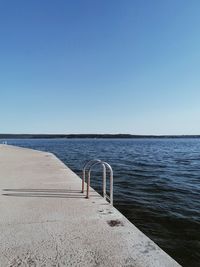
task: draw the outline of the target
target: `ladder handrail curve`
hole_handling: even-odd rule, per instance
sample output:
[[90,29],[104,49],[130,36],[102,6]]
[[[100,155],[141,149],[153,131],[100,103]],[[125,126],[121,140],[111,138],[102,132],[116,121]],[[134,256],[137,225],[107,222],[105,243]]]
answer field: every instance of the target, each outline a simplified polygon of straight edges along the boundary
[[98,159],[95,159],[91,160],[89,162],[85,163],[83,170],[84,168],[86,170],[88,166],[93,164],[95,162],[102,162],[102,160]]

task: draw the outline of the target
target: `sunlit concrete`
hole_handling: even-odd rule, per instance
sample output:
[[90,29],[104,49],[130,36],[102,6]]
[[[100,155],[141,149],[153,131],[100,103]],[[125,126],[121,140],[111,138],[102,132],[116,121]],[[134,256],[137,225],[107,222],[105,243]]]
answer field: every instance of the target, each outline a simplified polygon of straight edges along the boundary
[[0,266],[79,266],[84,267],[97,266],[158,267],[165,267],[180,266],[171,258],[132,224],[118,211],[107,203],[99,194],[92,190],[90,200],[86,199],[81,192],[81,179],[52,154],[27,149],[4,145],[0,145],[0,248]]

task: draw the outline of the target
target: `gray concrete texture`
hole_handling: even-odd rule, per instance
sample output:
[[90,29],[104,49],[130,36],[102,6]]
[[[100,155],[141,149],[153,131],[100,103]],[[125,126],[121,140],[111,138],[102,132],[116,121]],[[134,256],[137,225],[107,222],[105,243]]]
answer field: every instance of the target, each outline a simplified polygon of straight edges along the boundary
[[8,266],[13,267],[20,266],[49,266],[79,266],[83,267],[98,266],[111,266],[116,267],[120,266],[133,267],[164,267],[181,266],[169,256],[124,217],[118,210],[108,204],[98,193],[91,189],[91,198],[87,200],[81,192],[81,179],[52,154],[33,150],[4,145],[0,145],[0,267]]

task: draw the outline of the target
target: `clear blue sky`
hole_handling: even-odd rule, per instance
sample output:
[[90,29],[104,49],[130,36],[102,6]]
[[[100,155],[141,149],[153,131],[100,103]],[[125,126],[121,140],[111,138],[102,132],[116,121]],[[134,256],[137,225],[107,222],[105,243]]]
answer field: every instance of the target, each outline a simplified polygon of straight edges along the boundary
[[90,0],[0,0],[0,129],[0,133],[121,133],[144,134],[200,134],[200,0],[192,0]]

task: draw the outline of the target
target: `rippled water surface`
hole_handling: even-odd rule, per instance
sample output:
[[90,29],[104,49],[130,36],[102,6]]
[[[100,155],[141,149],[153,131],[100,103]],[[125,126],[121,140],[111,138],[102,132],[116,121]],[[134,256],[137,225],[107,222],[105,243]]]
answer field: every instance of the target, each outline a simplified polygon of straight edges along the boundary
[[[32,140],[28,140],[8,140],[8,144],[12,144],[46,151],[53,152],[73,170],[80,175],[84,163],[89,160],[95,158],[99,158],[108,162],[112,165],[114,172],[114,205],[132,222],[182,265],[186,267],[200,267],[200,139],[130,139],[125,140],[115,139],[108,140],[92,139],[82,140],[84,139],[54,139]],[[92,185],[97,190],[101,189],[100,179],[96,175]]]

